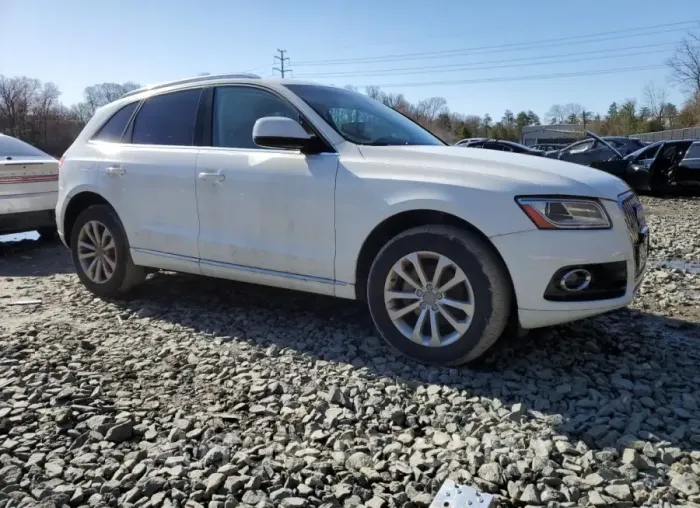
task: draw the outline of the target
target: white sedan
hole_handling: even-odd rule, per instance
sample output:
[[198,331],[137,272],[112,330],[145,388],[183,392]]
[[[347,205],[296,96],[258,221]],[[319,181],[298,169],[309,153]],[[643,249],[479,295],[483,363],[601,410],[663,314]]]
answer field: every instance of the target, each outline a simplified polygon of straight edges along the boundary
[[88,289],[103,297],[119,297],[144,280],[148,269],[166,269],[367,301],[378,333],[399,351],[420,361],[456,365],[479,357],[503,333],[509,323],[530,329],[588,317],[627,305],[643,277],[648,241],[642,206],[624,181],[596,169],[551,159],[487,150],[469,150],[447,145],[410,119],[370,98],[348,90],[310,83],[242,75],[197,77],[134,91],[98,111],[62,159],[57,210],[58,232],[72,251],[77,274]]
[[16,138],[0,134],[0,234],[14,233],[37,230],[42,237],[53,237],[56,231],[55,212],[58,189],[58,161],[44,152]]

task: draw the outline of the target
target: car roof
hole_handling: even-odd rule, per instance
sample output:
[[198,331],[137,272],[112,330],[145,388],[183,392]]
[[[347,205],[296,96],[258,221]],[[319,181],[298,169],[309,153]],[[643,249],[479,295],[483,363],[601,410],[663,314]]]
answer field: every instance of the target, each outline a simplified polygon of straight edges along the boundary
[[172,91],[184,88],[188,88],[199,85],[208,84],[217,85],[229,83],[255,83],[273,85],[301,84],[319,86],[330,88],[338,88],[331,85],[325,85],[302,80],[275,77],[263,78],[255,74],[245,73],[229,73],[225,74],[215,74],[191,77],[154,84],[148,85],[126,93],[120,97],[120,100],[126,98],[149,93],[153,93],[163,90]]

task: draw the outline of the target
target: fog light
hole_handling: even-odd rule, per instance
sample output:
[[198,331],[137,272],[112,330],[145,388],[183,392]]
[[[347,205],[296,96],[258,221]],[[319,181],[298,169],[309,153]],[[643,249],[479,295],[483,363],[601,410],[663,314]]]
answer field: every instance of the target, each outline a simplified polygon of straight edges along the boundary
[[592,277],[591,273],[587,270],[582,268],[576,268],[565,273],[561,278],[559,284],[561,289],[567,292],[578,292],[587,289],[591,283]]

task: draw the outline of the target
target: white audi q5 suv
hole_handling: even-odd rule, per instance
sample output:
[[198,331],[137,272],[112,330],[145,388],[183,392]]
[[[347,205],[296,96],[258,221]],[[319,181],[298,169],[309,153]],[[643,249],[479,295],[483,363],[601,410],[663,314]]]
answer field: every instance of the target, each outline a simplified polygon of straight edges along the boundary
[[56,218],[60,237],[70,249],[79,278],[90,291],[102,297],[119,298],[145,279],[148,269],[165,269],[366,301],[379,333],[389,344],[410,357],[424,362],[454,365],[470,361],[488,349],[511,323],[530,329],[584,318],[628,305],[643,276],[648,245],[648,231],[639,199],[623,181],[599,170],[547,158],[449,146],[401,114],[361,94],[329,86],[238,74],[197,77],[136,90],[99,109],[61,160]]

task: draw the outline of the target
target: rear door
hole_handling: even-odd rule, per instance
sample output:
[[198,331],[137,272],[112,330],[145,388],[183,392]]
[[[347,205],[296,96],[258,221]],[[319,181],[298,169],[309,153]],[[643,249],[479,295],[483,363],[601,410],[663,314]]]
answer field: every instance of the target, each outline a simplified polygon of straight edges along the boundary
[[676,168],[673,169],[672,177],[675,182],[683,184],[692,184],[696,185],[700,184],[700,142],[695,142],[686,151],[683,158]]
[[[119,142],[96,141],[104,157],[98,169],[99,185],[108,201],[114,206],[126,230],[135,263],[198,272],[198,255],[197,238],[199,229],[195,191],[195,169],[197,150],[193,145],[196,119],[201,89],[195,88],[152,96],[139,105]],[[121,113],[126,118],[130,112],[120,111],[113,118]]]

